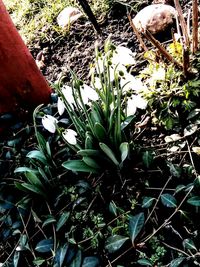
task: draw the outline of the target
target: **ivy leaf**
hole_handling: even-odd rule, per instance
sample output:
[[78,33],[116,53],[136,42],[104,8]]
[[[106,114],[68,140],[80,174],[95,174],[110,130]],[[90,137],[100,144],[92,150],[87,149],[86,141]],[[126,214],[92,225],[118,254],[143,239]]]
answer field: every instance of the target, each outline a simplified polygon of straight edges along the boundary
[[148,208],[152,206],[150,205],[152,205],[155,198],[149,197],[144,197],[143,201],[142,202],[142,208]]
[[167,164],[170,170],[171,175],[178,178],[181,176],[181,171],[182,171],[180,167],[177,165],[173,164],[170,162],[167,163]]
[[190,250],[194,250],[197,251],[197,249],[193,241],[194,240],[188,239],[184,239],[182,245],[183,243],[183,247]]
[[76,253],[75,257],[69,266],[70,267],[81,267],[82,255],[81,250],[78,250],[77,255]]
[[62,267],[63,265],[64,260],[68,249],[68,244],[66,244],[62,246],[57,249],[55,257],[55,260],[58,265],[58,267]]
[[90,256],[92,257],[85,257],[83,261],[82,267],[99,267],[100,265],[99,259],[96,257]]
[[146,151],[143,153],[142,160],[143,158],[143,162],[146,168],[149,168],[153,161],[153,153],[150,151]]
[[53,248],[53,239],[46,239],[42,240],[36,245],[35,250],[41,253],[50,252]]
[[143,266],[153,266],[151,262],[145,258],[141,258],[143,259],[140,259],[136,262]]
[[66,223],[70,215],[70,212],[63,212],[60,217],[57,223],[56,227],[56,231],[59,231],[62,226]]
[[106,243],[105,248],[107,249],[109,253],[113,253],[120,249],[125,242],[130,238],[119,235],[115,235],[110,237],[106,240]]
[[187,200],[187,202],[188,204],[198,207],[200,206],[200,197],[198,196],[194,196],[190,198]]
[[38,266],[42,265],[45,261],[45,259],[43,259],[40,257],[39,257],[35,259],[34,258],[33,263],[34,265]]
[[161,202],[162,202],[164,206],[171,208],[176,208],[177,206],[177,202],[175,198],[175,197],[170,194],[162,194],[161,197]]
[[129,231],[133,245],[134,247],[134,243],[135,239],[138,235],[142,229],[144,225],[145,217],[144,218],[144,213],[140,213],[134,216],[130,217],[129,224]]
[[171,261],[171,262],[169,267],[177,267],[182,263],[185,258],[186,257],[180,257],[178,258],[177,258]]

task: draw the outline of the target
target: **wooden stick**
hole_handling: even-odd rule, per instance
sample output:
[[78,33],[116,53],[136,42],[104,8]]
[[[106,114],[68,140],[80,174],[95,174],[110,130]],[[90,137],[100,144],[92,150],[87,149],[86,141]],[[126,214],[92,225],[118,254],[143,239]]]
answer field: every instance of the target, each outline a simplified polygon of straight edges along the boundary
[[146,53],[148,51],[148,49],[144,43],[141,36],[133,22],[131,18],[130,14],[131,13],[127,14],[130,24],[135,34],[138,39],[138,42],[139,40],[141,46]]
[[189,48],[188,47],[184,47],[183,50],[183,68],[184,76],[187,77],[190,64],[189,52]]
[[183,66],[171,56],[161,44],[159,41],[155,39],[151,33],[147,30],[146,29],[146,33],[144,35],[160,52],[167,60],[173,63],[178,67],[182,69],[183,69]]
[[190,41],[189,36],[187,30],[187,26],[185,20],[183,16],[183,13],[180,5],[179,0],[174,0],[175,6],[178,13],[179,18],[182,31],[185,43],[186,46],[189,47]]
[[193,30],[192,31],[192,53],[196,53],[198,49],[198,2],[197,0],[193,0],[192,5],[193,10],[192,23]]

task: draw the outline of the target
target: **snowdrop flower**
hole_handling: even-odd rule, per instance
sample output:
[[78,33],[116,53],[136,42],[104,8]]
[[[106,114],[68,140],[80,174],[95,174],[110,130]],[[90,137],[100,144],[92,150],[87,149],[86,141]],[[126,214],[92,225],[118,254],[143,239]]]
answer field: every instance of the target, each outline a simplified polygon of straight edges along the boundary
[[64,103],[60,97],[58,99],[57,106],[58,112],[60,116],[64,113],[65,109],[65,107]]
[[121,64],[127,66],[127,65],[131,65],[135,64],[136,60],[135,62],[134,54],[129,48],[122,46],[117,46],[115,51],[113,53],[112,63],[116,65],[120,63]]
[[97,89],[99,90],[103,88],[102,87],[101,81],[99,77],[94,77],[93,86]]
[[77,144],[77,140],[76,138],[77,134],[74,130],[70,129],[66,129],[63,133],[63,137],[68,143],[72,145],[76,145]]
[[133,95],[132,97],[128,99],[127,104],[127,116],[134,115],[136,112],[137,108],[142,109],[146,109],[147,105],[147,101],[144,99],[139,95]]
[[120,83],[121,87],[124,92],[126,92],[130,90],[139,91],[146,89],[146,87],[139,78],[135,78],[134,76],[129,73],[126,73],[122,78],[121,76]]
[[83,86],[81,88],[81,94],[84,104],[88,104],[89,100],[95,101],[99,99],[97,92],[91,87],[85,84],[83,84]]
[[120,64],[116,65],[111,65],[109,69],[110,73],[110,81],[113,82],[115,78],[115,75],[118,74],[119,74],[119,72],[127,73],[127,71],[126,67]]
[[64,85],[62,89],[61,89],[64,96],[66,100],[73,109],[73,105],[75,102],[72,90],[73,90],[72,87],[65,85],[65,87]]
[[58,122],[58,120],[54,117],[50,115],[45,115],[42,119],[42,123],[44,128],[50,132],[53,133],[55,133],[56,129],[56,126]]

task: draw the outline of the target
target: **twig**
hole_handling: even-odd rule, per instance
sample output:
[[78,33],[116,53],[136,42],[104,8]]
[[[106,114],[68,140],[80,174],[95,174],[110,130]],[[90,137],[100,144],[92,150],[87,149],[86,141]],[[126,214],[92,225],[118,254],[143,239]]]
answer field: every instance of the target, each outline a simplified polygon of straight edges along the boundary
[[185,44],[188,48],[190,43],[190,42],[187,30],[187,26],[185,20],[183,16],[183,13],[180,5],[179,0],[174,0],[176,11],[177,9],[179,19],[180,21],[180,23],[183,35]]
[[141,36],[133,22],[131,18],[130,14],[131,13],[127,14],[127,16],[129,20],[131,26],[135,34],[138,39],[138,42],[139,40],[141,46],[146,53],[148,50],[148,49],[144,43]]
[[192,34],[192,53],[196,53],[196,52],[198,48],[198,2],[197,0],[193,0],[192,5],[193,10],[192,13],[193,11],[192,20],[192,29],[193,27]]
[[190,61],[189,54],[189,48],[187,47],[183,47],[183,69],[184,75],[186,78],[188,74],[188,70],[189,68],[190,63],[189,59]]
[[171,56],[161,44],[158,40],[155,39],[151,33],[147,30],[146,31],[144,35],[159,51],[167,60],[173,63],[178,67],[182,69],[183,69],[183,66]]

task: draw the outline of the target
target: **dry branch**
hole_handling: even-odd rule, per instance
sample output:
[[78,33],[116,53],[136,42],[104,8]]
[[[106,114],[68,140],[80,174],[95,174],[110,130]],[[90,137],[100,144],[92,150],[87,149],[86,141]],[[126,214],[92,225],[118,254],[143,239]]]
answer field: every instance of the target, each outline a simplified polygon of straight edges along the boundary
[[193,0],[193,4],[192,6],[193,10],[192,23],[193,30],[192,31],[192,52],[195,53],[197,51],[198,47],[198,2],[197,0]]
[[185,44],[188,48],[189,47],[190,41],[187,29],[187,26],[185,20],[183,16],[183,13],[180,5],[179,0],[174,0],[175,6],[178,13],[178,15],[180,22],[181,27],[184,39]]
[[182,69],[183,69],[183,66],[171,56],[158,40],[155,39],[151,33],[147,30],[146,29],[146,33],[144,35],[159,51],[167,60],[173,63],[178,67]]
[[143,49],[143,50],[147,52],[148,50],[148,49],[144,43],[141,36],[133,22],[131,18],[130,14],[127,15],[131,26],[135,34],[138,39],[138,41],[139,41],[141,46]]

